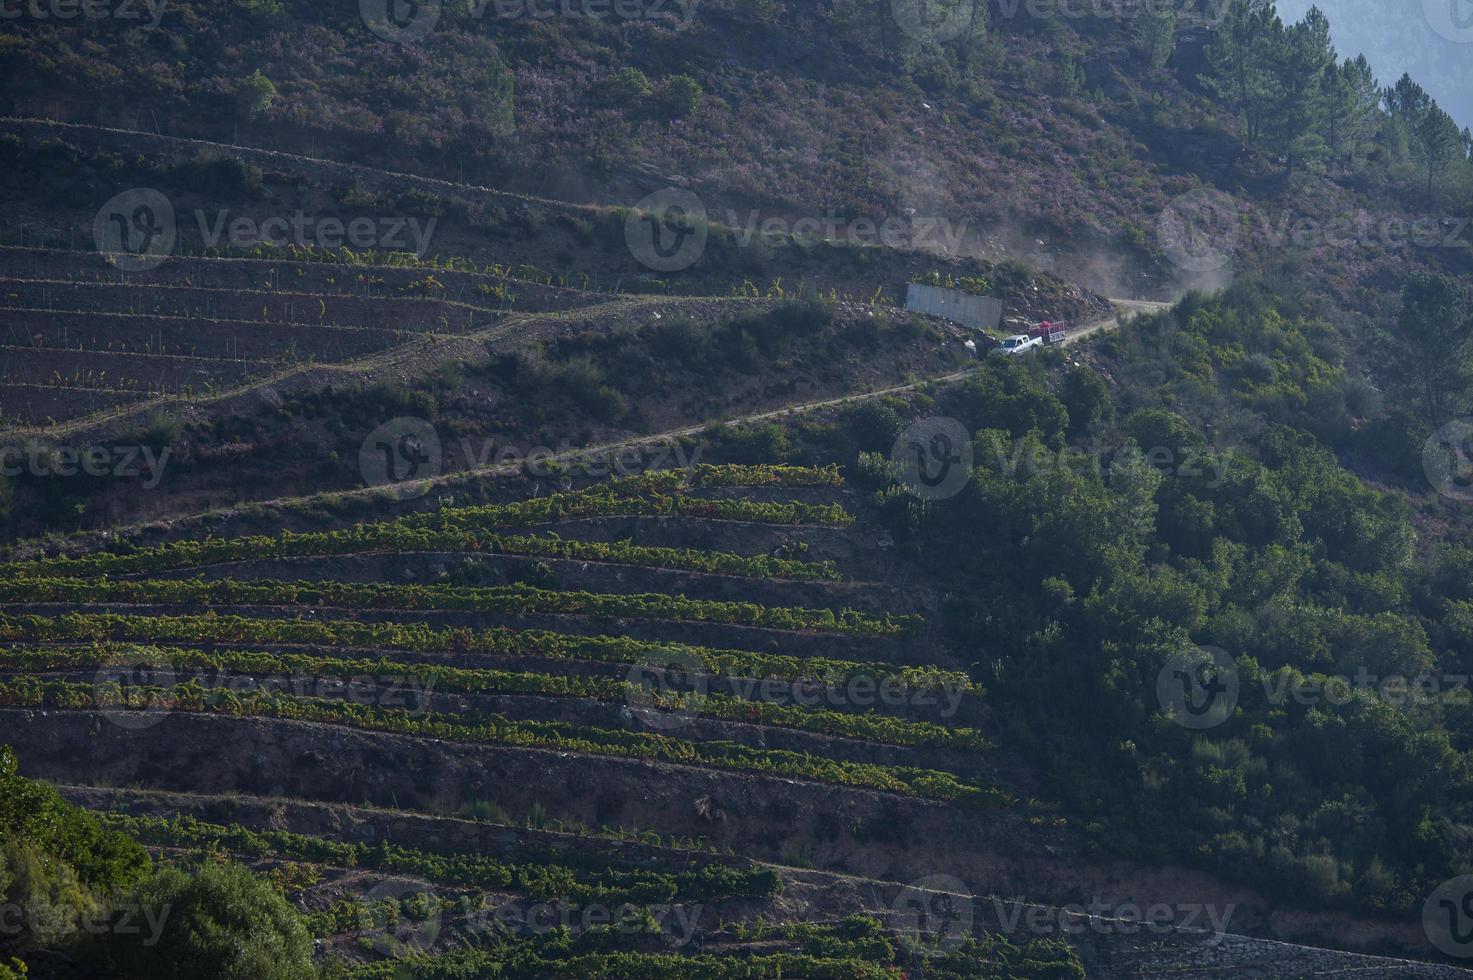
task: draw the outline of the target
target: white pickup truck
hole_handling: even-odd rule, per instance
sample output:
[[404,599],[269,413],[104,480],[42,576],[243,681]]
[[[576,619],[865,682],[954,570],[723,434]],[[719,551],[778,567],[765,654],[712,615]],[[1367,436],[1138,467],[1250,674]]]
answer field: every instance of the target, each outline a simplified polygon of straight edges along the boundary
[[990,353],[1012,356],[1021,355],[1034,348],[1042,345],[1043,341],[1041,337],[1031,337],[1025,334],[1020,334],[1007,337]]

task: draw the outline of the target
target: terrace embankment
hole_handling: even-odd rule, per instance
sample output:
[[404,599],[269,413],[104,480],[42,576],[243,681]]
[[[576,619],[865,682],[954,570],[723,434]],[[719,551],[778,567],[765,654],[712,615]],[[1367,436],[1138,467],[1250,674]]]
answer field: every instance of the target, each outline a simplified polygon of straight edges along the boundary
[[935,653],[925,636],[878,637],[795,631],[717,623],[598,617],[572,614],[530,613],[521,615],[443,610],[336,609],[312,606],[211,605],[208,609],[153,605],[16,603],[3,605],[4,611],[17,614],[55,615],[67,611],[124,613],[149,616],[199,612],[269,618],[341,618],[346,615],[363,622],[422,623],[434,629],[509,627],[515,629],[536,629],[588,636],[615,633],[650,642],[752,650],[796,656],[922,665],[935,663]]
[[376,302],[388,301],[390,310],[397,304],[422,301],[408,298],[423,290],[427,274],[444,287],[442,299],[493,309],[514,308],[531,311],[567,310],[608,300],[608,294],[556,286],[490,273],[397,266],[224,257],[172,256],[153,270],[122,271],[102,253],[0,246],[0,275],[8,279],[107,284],[142,287],[186,287],[232,291],[245,290],[287,294],[306,293],[359,298],[365,311]]
[[[897,883],[939,873],[954,876],[979,895],[1027,896],[1032,903],[1071,905],[1087,894],[1109,905],[1231,908],[1233,932],[1329,941],[1354,947],[1419,951],[1426,943],[1416,928],[1331,915],[1312,922],[1277,914],[1257,893],[1191,870],[1091,860],[1073,849],[1067,831],[1040,831],[1019,814],[1003,810],[967,813],[887,794],[662,764],[587,758],[574,753],[505,749],[337,729],[299,723],[171,714],[149,729],[102,732],[113,725],[96,713],[0,711],[31,776],[103,786],[160,789],[224,798],[237,796],[293,797],[299,802],[275,801],[277,826],[291,826],[284,807],[333,803],[368,804],[376,808],[452,809],[474,800],[492,800],[513,816],[533,808],[583,826],[627,826],[696,838],[746,856]],[[1205,955],[1218,966],[1286,961],[1346,965],[1341,953],[1254,944],[1236,937],[1215,937],[1205,951],[1196,949],[1203,937],[1152,936],[1135,952],[1120,947],[1121,934],[1077,925],[1064,937],[1102,944],[1092,955],[1101,976],[1142,976],[1124,970],[1147,956],[1159,967],[1161,956],[1183,968],[1182,976],[1214,976],[1192,972],[1194,961]],[[371,822],[375,833],[405,833],[427,843],[451,843],[484,833],[506,841],[506,831],[473,829],[401,815]],[[1379,975],[1455,976],[1423,963],[1411,974],[1405,964],[1362,962],[1361,970],[1387,969]],[[978,901],[977,915],[1019,928],[1015,907]],[[311,819],[343,824],[334,806]]]
[[[858,738],[832,736],[785,726],[720,720],[693,713],[678,715],[673,723],[661,712],[659,730],[695,742],[725,741],[758,749],[807,753],[834,760],[885,766],[936,769],[953,773],[975,783],[994,784],[1004,777],[985,750],[901,746]],[[624,700],[603,701],[571,696],[545,696],[518,694],[465,694],[434,691],[433,684],[406,690],[402,697],[408,709],[418,713],[466,715],[489,712],[516,721],[556,722],[611,731],[647,732],[651,730]],[[250,678],[237,674],[226,677],[207,671],[200,678],[202,682],[249,687]],[[46,672],[38,674],[49,679],[91,683],[97,672]],[[187,671],[180,671],[177,680],[182,683],[191,679]],[[944,695],[937,694],[934,699],[944,701]]]
[[384,552],[242,561],[176,569],[138,577],[228,579],[269,579],[287,581],[333,580],[347,582],[417,582],[462,585],[496,585],[529,580],[545,566],[552,574],[547,587],[613,594],[662,593],[703,600],[751,602],[767,606],[789,605],[839,610],[851,609],[873,615],[935,612],[935,598],[924,592],[867,582],[827,582],[762,578],[647,567],[613,562],[490,554],[481,551]]
[[[144,392],[178,392],[184,390],[203,390],[213,386],[234,385],[269,372],[271,366],[265,361],[231,358],[205,358],[81,349],[11,347],[0,347],[0,361],[8,381],[21,384],[119,388]],[[9,411],[11,406],[0,406]]]
[[166,316],[146,314],[59,311],[48,309],[14,309],[5,311],[6,331],[2,339],[7,345],[69,352],[90,351],[123,354],[141,354],[208,359],[212,364],[221,360],[255,360],[261,362],[289,363],[294,359],[316,357],[326,360],[345,360],[410,342],[421,336],[415,332],[369,327],[297,324],[265,321]]
[[[491,854],[508,861],[555,858],[559,863],[669,870],[718,863],[747,869],[760,866],[749,858],[599,836],[476,822],[386,809],[245,796],[220,797],[82,786],[61,786],[63,797],[85,807],[164,819],[180,816],[259,831],[278,830],[352,843],[386,842],[431,852]],[[1194,929],[1157,933],[1120,919],[1086,917],[1069,910],[985,895],[971,897],[972,928],[1020,939],[1052,931],[1079,949],[1092,977],[1108,980],[1168,975],[1184,980],[1203,980],[1225,976],[1354,974],[1382,977],[1461,978],[1469,973],[1452,967],[1358,956]],[[705,903],[725,921],[805,922],[867,912],[887,920],[908,884],[769,865],[783,876],[782,897],[772,901],[732,900]]]
[[317,327],[324,326],[374,328],[407,332],[460,333],[490,325],[503,315],[502,310],[426,297],[297,292],[283,289],[212,288],[153,284],[0,278],[0,305],[10,308],[86,314],[129,314],[168,318],[254,321]]

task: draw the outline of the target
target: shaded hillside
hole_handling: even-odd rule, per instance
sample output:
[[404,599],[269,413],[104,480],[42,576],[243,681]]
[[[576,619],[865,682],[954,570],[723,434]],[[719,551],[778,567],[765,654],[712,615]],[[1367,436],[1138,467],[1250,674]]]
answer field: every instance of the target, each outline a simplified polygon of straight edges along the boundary
[[[1185,13],[1164,47],[1149,48],[1137,18],[1101,15],[1040,17],[1017,5],[977,7],[965,28],[947,21],[940,42],[864,2],[808,7],[715,2],[684,9],[653,5],[634,21],[506,16],[448,6],[428,34],[395,44],[377,38],[350,4],[222,3],[173,4],[151,32],[110,21],[80,26],[28,23],[2,52],[10,75],[23,81],[5,93],[9,112],[276,148],[569,200],[628,204],[669,185],[693,189],[714,221],[751,230],[764,218],[834,220],[837,238],[858,236],[854,222],[918,217],[945,224],[948,235],[918,235],[922,247],[946,246],[958,232],[966,252],[1023,257],[1115,295],[1168,295],[1203,271],[1175,265],[1159,225],[1177,197],[1205,183],[1233,194],[1244,228],[1229,264],[1210,270],[1218,281],[1238,268],[1287,266],[1352,298],[1355,285],[1409,262],[1466,269],[1468,229],[1457,228],[1449,248],[1428,248],[1377,230],[1378,221],[1452,218],[1466,212],[1471,190],[1466,163],[1448,172],[1434,201],[1418,191],[1418,155],[1387,117],[1372,119],[1361,161],[1352,166],[1337,154],[1291,176],[1278,161],[1282,151],[1244,131],[1238,110],[1201,81],[1213,72],[1203,48],[1215,39],[1210,19]],[[260,105],[244,104],[245,79],[258,70],[273,86]],[[1348,235],[1328,224],[1369,210],[1370,230]],[[557,271],[587,269],[575,256]]]

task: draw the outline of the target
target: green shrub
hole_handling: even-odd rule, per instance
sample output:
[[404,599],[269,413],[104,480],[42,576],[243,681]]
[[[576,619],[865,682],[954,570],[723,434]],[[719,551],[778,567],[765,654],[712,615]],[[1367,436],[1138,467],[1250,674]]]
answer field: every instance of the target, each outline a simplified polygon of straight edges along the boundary
[[666,81],[662,95],[662,102],[668,118],[682,118],[694,114],[700,105],[703,95],[702,87],[695,79],[687,75],[681,74],[672,77]]
[[201,157],[174,165],[169,171],[170,182],[182,188],[206,196],[217,196],[235,199],[256,197],[262,189],[262,174],[259,168],[234,155],[214,158]]
[[282,0],[237,0],[238,5],[250,15],[267,20],[281,16],[284,11]]
[[852,409],[848,414],[848,426],[861,453],[889,453],[897,436],[903,427],[903,421],[895,410],[878,401],[866,401]]
[[298,914],[268,882],[238,865],[206,863],[188,869],[165,868],[140,884],[127,899],[130,907],[158,910],[155,914],[161,933],[112,929],[105,940],[107,958],[113,968],[131,977],[169,977],[175,980],[305,980],[316,976],[310,935]]
[[51,787],[20,777],[16,756],[8,746],[0,747],[0,841],[30,847],[53,867],[59,862],[70,866],[82,882],[104,891],[133,883],[146,873],[150,863],[147,853],[135,843],[120,835],[104,831],[95,818],[82,809],[68,804]]
[[764,425],[744,425],[720,430],[715,450],[723,460],[738,463],[754,463],[773,460],[785,461],[790,458],[794,450],[787,431],[781,424],[769,423]]
[[236,93],[239,106],[248,118],[254,118],[269,109],[277,94],[276,86],[258,68],[252,75],[248,76],[238,84]]
[[83,921],[98,921],[106,910],[102,895],[79,880],[75,872],[69,865],[45,855],[26,843],[12,839],[0,845],[0,900],[9,908],[22,910],[18,937],[6,936],[7,944],[13,937],[21,949],[55,949],[66,948],[83,936]]
[[1197,449],[1204,445],[1204,440],[1191,423],[1180,415],[1169,410],[1152,408],[1135,412],[1125,420],[1124,428],[1144,451],[1164,448],[1179,452],[1185,449]]
[[1088,366],[1080,365],[1072,368],[1066,374],[1062,388],[1061,399],[1068,413],[1070,435],[1080,435],[1089,432],[1096,424],[1112,422],[1114,414],[1112,397],[1108,386],[1100,374]]
[[[84,954],[85,923],[103,921],[108,911],[107,899],[113,891],[132,884],[146,874],[151,862],[142,847],[121,834],[104,829],[94,816],[63,801],[52,788],[19,776],[16,757],[8,746],[0,749],[0,905],[23,911],[18,931],[0,936],[0,954],[42,948]],[[24,976],[24,966],[0,966],[0,978]]]
[[651,96],[654,91],[652,84],[642,70],[627,66],[615,73],[610,80],[607,91],[609,99],[616,104],[624,105],[637,102]]

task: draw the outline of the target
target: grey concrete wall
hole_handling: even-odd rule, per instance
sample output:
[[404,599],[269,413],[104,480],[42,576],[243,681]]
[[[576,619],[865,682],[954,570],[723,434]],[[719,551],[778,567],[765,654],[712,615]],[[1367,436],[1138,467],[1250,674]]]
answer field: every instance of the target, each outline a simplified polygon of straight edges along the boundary
[[923,284],[910,283],[907,290],[906,305],[908,309],[944,317],[967,326],[988,330],[995,330],[1000,322],[1002,311],[1002,302],[996,298],[971,294],[957,290]]

